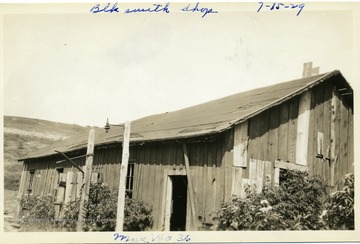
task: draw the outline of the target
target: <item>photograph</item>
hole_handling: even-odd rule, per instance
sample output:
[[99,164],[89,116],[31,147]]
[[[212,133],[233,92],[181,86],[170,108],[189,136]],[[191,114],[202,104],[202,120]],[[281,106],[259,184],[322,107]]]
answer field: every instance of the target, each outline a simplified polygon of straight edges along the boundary
[[45,2],[37,3],[0,3],[2,96],[2,131],[1,174],[3,198],[1,232],[9,243],[101,243],[274,242],[333,242],[360,241],[355,185],[358,167],[355,162],[359,131],[354,116],[360,79],[360,2],[154,2],[100,2]]

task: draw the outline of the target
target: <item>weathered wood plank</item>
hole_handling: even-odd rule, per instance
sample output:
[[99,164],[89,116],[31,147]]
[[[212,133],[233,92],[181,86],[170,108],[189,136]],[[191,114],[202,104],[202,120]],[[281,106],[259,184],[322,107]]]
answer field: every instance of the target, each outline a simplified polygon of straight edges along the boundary
[[324,161],[323,168],[323,176],[324,176],[327,183],[330,184],[330,160],[329,162],[330,157],[331,137],[330,128],[332,127],[330,126],[331,120],[331,113],[332,113],[331,109],[331,105],[332,89],[330,85],[326,85],[324,89],[324,116],[323,120],[324,128],[323,133],[324,131],[324,157],[326,161]]
[[279,182],[280,184],[279,178],[280,180],[280,168],[276,167],[274,169],[274,185],[275,187],[279,187]]
[[235,126],[234,133],[234,160],[233,165],[235,166],[246,167],[247,165],[247,160],[248,140],[249,140],[248,133],[248,121],[247,121]]
[[280,105],[280,116],[279,135],[278,154],[278,158],[282,160],[289,160],[288,153],[288,131],[289,111],[289,107],[288,102],[287,102]]
[[338,118],[337,119],[338,113],[338,103],[336,95],[334,91],[333,91],[331,99],[331,112],[330,133],[330,182],[330,186],[334,187],[335,185],[335,166],[337,159],[336,161],[337,156],[336,145],[338,143],[336,139],[337,139],[336,132],[336,126]]
[[349,120],[348,135],[348,172],[354,172],[354,135],[353,118],[353,114],[352,110],[349,110],[348,117],[349,115],[348,122]]
[[[227,131],[225,135],[225,151],[223,161],[223,163],[225,167],[225,175],[227,176],[231,176],[232,171],[233,157],[233,149],[234,135],[233,131]],[[225,200],[226,202],[231,200],[231,191],[232,181],[231,177],[225,177],[225,188],[224,192],[225,196]]]
[[264,164],[265,165],[264,168],[264,185],[268,187],[272,185],[273,181],[273,175],[272,177],[273,172],[273,168],[272,163],[271,161],[265,161]]
[[264,182],[264,165],[265,167],[264,161],[259,160],[257,161],[256,174],[256,191],[259,195],[261,193],[263,188]]
[[130,138],[131,122],[127,121],[126,120],[125,125],[123,137],[122,156],[121,162],[120,173],[119,190],[118,194],[117,213],[116,226],[115,230],[118,231],[122,231],[123,229],[124,215],[125,199],[126,183],[128,164],[129,156]]
[[279,137],[279,128],[280,124],[279,119],[280,118],[279,111],[279,106],[275,106],[277,107],[272,108],[269,113],[269,130],[268,134],[267,153],[267,160],[270,160],[271,162],[275,161],[275,159],[279,158],[278,151],[279,146],[280,148]]
[[242,167],[239,167],[233,166],[232,177],[233,181],[232,190],[232,197],[239,197],[241,193],[241,189],[242,173]]
[[295,162],[296,160],[296,155],[297,127],[297,121],[299,110],[299,98],[295,97],[290,101],[289,112],[289,122],[288,141],[288,157],[290,162]]
[[195,201],[193,189],[193,183],[190,171],[189,159],[187,149],[187,147],[185,143],[183,143],[184,162],[185,162],[186,171],[188,183],[188,187],[190,199],[189,198],[190,202],[192,217],[192,223],[194,228],[196,225],[197,219],[196,219],[197,217],[195,209],[196,202]]
[[259,145],[260,145],[258,149],[260,152],[259,158],[257,159],[263,160],[267,160],[268,158],[267,152],[268,148],[268,140],[269,122],[269,111],[267,110],[260,114],[260,136]]
[[311,95],[311,91],[306,91],[300,96],[298,116],[297,123],[296,148],[296,157],[295,162],[298,164],[303,165],[307,165],[308,155],[309,132],[310,116]]
[[249,120],[249,135],[248,154],[248,158],[255,159],[259,159],[260,157],[261,150],[260,149],[260,126],[261,122],[260,115],[257,115]]
[[74,172],[70,171],[68,171],[66,175],[66,186],[65,193],[64,204],[67,204],[71,202],[71,196],[73,188],[74,183],[73,185],[74,175],[75,175]]
[[82,231],[82,226],[85,220],[85,214],[84,203],[88,200],[89,196],[90,184],[92,169],[93,162],[93,158],[95,142],[95,130],[91,129],[89,133],[89,135],[87,147],[87,151],[86,155],[87,155],[84,174],[84,183],[85,183],[81,196],[79,211],[77,226],[77,231]]
[[250,159],[249,164],[249,179],[255,181],[257,180],[257,160],[253,159]]
[[276,160],[275,163],[274,167],[276,168],[280,168],[290,170],[296,170],[303,171],[307,171],[307,166],[294,164],[292,163],[285,162],[280,160]]
[[338,101],[342,102],[341,103],[340,112],[340,116],[339,137],[339,169],[338,173],[339,183],[341,183],[339,189],[342,189],[343,187],[342,177],[347,173],[349,172],[348,169],[348,129],[349,125],[348,120],[348,109],[349,108],[345,107],[343,99]]

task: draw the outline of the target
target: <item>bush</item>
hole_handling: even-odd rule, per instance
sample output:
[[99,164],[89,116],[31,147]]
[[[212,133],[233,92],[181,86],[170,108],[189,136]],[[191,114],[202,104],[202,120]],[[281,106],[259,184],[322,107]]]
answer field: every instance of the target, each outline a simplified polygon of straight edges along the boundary
[[256,194],[252,191],[247,191],[247,196],[245,199],[237,198],[233,199],[232,202],[223,204],[217,213],[217,217],[219,228],[223,230],[317,230],[325,228],[319,218],[322,208],[327,186],[321,178],[309,176],[306,172],[281,170],[280,185],[278,188],[265,188],[261,194]]
[[[71,202],[63,207],[63,217],[60,219],[55,219],[55,215],[54,198],[50,196],[34,197],[36,196],[27,196],[20,200],[20,206],[23,211],[19,224],[22,226],[22,230],[27,231],[35,229],[40,230],[59,230],[63,227],[69,231],[75,231],[79,212],[80,201]],[[83,204],[86,212],[85,219],[83,226],[83,231],[114,231],[116,225],[117,195],[117,191],[111,192],[108,186],[104,184],[96,183],[98,184],[91,184],[88,201]],[[124,230],[129,231],[143,231],[152,227],[152,208],[147,204],[141,201],[126,198],[125,203]]]
[[54,200],[54,198],[50,196],[46,196],[38,197],[30,195],[22,198],[19,203],[22,210],[21,212],[21,216],[18,221],[21,225],[23,230],[28,230],[37,229],[48,230],[56,226]]
[[[84,204],[84,207],[86,211],[85,223],[83,225],[83,229],[86,231],[114,231],[116,226],[117,204],[118,196],[115,190],[113,194],[107,185],[99,183],[91,185],[89,195],[89,201]],[[129,231],[141,231],[149,229],[152,225],[152,209],[146,204],[144,202],[126,198],[125,203],[124,230]],[[72,202],[64,207],[64,218],[61,225],[65,227],[69,230],[75,230],[79,209],[79,202]]]
[[343,191],[338,191],[333,193],[330,197],[328,201],[325,206],[325,210],[322,216],[323,221],[327,224],[327,229],[340,230],[354,230],[354,174],[348,174],[343,177],[344,185]]

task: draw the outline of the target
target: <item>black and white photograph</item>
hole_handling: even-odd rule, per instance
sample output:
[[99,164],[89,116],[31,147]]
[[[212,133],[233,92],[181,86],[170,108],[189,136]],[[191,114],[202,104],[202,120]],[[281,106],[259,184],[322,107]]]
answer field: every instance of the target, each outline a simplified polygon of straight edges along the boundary
[[257,242],[332,242],[359,241],[358,202],[355,192],[358,167],[356,163],[358,143],[355,109],[360,78],[360,2],[354,2],[171,2],[93,2],[78,3],[0,3],[2,96],[2,131],[1,174],[3,198],[1,231],[8,243],[97,243],[101,242],[126,243]]

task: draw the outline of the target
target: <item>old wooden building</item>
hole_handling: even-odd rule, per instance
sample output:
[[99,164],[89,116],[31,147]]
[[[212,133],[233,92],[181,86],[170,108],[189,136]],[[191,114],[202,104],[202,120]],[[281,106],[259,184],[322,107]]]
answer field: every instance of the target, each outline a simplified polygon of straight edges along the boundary
[[[213,224],[213,215],[220,205],[235,196],[243,196],[245,184],[254,184],[259,192],[264,184],[279,184],[279,168],[306,170],[311,174],[323,176],[334,190],[341,189],[341,179],[344,173],[354,172],[353,90],[340,72],[336,70],[328,73],[317,75],[305,74],[303,78],[232,95],[224,98],[176,111],[150,116],[131,122],[130,157],[127,176],[126,190],[132,198],[142,200],[152,205],[154,221],[153,230],[197,230]],[[31,193],[35,195],[59,194],[59,183],[64,182],[64,203],[75,199],[79,183],[78,170],[54,150],[63,152],[80,166],[84,167],[87,141],[87,134],[82,137],[71,138],[35,152],[22,160],[24,165],[20,184],[19,195],[25,195]],[[107,134],[104,129],[96,129],[93,170],[94,174],[93,180],[104,182],[114,189],[118,187],[122,147],[122,127],[113,127]],[[185,158],[189,163],[189,170],[185,166]],[[193,199],[188,198],[191,192]]]

